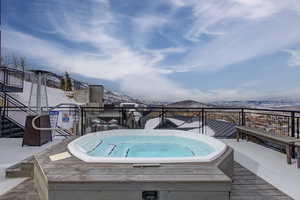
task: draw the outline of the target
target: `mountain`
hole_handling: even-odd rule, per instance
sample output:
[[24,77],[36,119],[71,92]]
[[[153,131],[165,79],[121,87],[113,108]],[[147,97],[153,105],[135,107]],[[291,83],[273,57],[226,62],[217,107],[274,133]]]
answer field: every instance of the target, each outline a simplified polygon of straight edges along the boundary
[[120,93],[111,91],[107,89],[104,89],[104,103],[107,104],[112,104],[119,105],[121,103],[133,103],[144,104],[148,104],[144,101],[136,98],[131,97],[127,95],[121,94]]
[[167,104],[166,107],[190,107],[194,108],[198,107],[196,108],[202,107],[206,108],[209,107],[213,107],[213,105],[199,102],[198,101],[190,100],[182,100],[184,101],[180,101],[172,103]]
[[293,108],[300,107],[300,102],[296,101],[282,100],[250,100],[248,101],[225,101],[213,102],[213,104],[219,107],[240,107],[259,108],[264,108],[283,109],[288,109]]

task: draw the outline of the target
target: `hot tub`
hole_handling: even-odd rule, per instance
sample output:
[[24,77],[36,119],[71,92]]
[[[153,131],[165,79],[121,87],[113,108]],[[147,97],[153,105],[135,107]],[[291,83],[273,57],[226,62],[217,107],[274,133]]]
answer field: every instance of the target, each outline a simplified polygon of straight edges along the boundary
[[89,163],[175,163],[198,162],[210,162],[216,159],[224,153],[226,149],[226,145],[217,139],[204,135],[192,133],[186,131],[170,130],[151,130],[137,129],[133,130],[125,129],[114,130],[92,133],[81,137],[68,144],[68,149],[73,155],[82,160]]
[[[34,177],[38,192],[42,200],[57,200],[74,199],[81,200],[85,199],[92,200],[115,200],[119,199],[126,200],[205,200],[210,199],[217,200],[229,200],[232,185],[233,159],[233,150],[218,140],[207,136],[184,131],[172,130],[138,130],[115,130],[93,133],[75,139],[66,140],[35,156]],[[74,155],[69,158],[57,161],[52,161],[47,157],[65,151],[66,147]]]

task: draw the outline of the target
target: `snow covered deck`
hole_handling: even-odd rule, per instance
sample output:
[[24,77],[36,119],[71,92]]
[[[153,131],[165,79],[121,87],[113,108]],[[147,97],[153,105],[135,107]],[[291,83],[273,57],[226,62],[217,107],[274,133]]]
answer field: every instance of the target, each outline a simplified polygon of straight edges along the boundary
[[[240,200],[245,199],[280,199],[291,200],[290,196],[294,199],[300,199],[300,191],[298,187],[300,184],[300,170],[298,169],[294,160],[292,165],[287,165],[285,161],[285,155],[283,154],[256,144],[250,142],[242,141],[238,143],[234,140],[228,139],[221,140],[235,149],[235,163],[234,182],[232,194],[232,199]],[[0,165],[1,169],[0,190],[0,200],[8,199],[5,197],[12,197],[11,195],[15,192],[20,195],[23,188],[33,183],[30,181],[23,182],[25,179],[5,179],[4,174],[5,168],[17,162],[22,160],[28,156],[32,155],[60,141],[57,140],[51,144],[45,145],[42,147],[20,147],[21,139],[0,139]],[[5,195],[1,196],[4,193],[20,183],[25,184],[25,185],[18,187]],[[285,194],[289,195],[290,197],[286,196]]]
[[20,138],[0,138],[0,195],[4,194],[6,192],[25,180],[24,178],[11,178],[9,179],[5,178],[5,169],[21,161],[30,156],[42,151],[47,148],[51,146],[60,142],[62,138],[58,139],[54,139],[54,141],[50,143],[44,145],[40,147],[32,147],[26,146],[22,147],[22,139]]
[[276,151],[254,143],[243,140],[237,143],[235,139],[223,139],[222,141],[230,146],[234,149],[234,157],[235,161],[245,167],[252,172],[274,186],[291,197],[297,200],[300,199],[300,192],[299,188],[300,182],[300,169],[297,168],[296,160],[293,160],[292,165],[288,165],[286,162],[286,155],[282,153]]

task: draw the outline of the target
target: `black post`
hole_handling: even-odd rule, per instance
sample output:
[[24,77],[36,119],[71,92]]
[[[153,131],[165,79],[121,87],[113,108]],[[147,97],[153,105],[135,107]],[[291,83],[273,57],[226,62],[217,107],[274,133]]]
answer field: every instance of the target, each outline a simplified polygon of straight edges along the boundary
[[202,123],[201,121],[202,125],[201,123],[202,129],[202,134],[204,134],[204,118],[205,114],[204,111],[205,113],[204,108],[202,108],[201,114],[202,116],[201,117]]
[[294,137],[295,137],[295,113],[293,110],[291,113],[291,136]]
[[199,135],[201,131],[200,130],[201,116],[200,112],[198,113],[199,127]]
[[81,107],[80,111],[81,113],[80,112],[81,116],[81,135],[84,135],[84,120],[83,122],[84,118],[84,112],[83,114],[84,110],[84,107]]
[[[295,113],[293,110],[291,113],[291,136],[294,137],[295,137]],[[295,148],[293,145],[292,150],[292,158],[296,158]]]
[[246,124],[245,119],[245,115],[244,108],[242,108],[242,126],[245,126]]
[[165,112],[164,107],[162,107],[161,114],[161,127],[163,127],[165,120]]
[[122,106],[121,111],[121,126],[124,127],[124,119],[125,121],[124,117],[125,119],[124,114],[124,110]]
[[4,107],[3,112],[3,117],[5,117],[8,113],[7,109],[8,111],[7,105],[8,107],[7,96],[6,91],[4,94],[4,104],[3,109]]
[[131,111],[131,117],[132,125],[132,129],[135,129],[135,124],[134,111]]
[[299,117],[297,117],[297,138],[299,139],[300,132],[299,121]]

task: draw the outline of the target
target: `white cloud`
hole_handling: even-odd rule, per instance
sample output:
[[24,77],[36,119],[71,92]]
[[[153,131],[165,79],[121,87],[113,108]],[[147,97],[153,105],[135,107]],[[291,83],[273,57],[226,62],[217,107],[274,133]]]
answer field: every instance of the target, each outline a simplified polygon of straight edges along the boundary
[[133,24],[134,22],[137,28],[140,32],[146,33],[150,31],[153,31],[154,28],[157,28],[167,24],[171,22],[170,21],[167,17],[163,16],[147,15],[143,15],[145,16],[140,16],[136,18],[133,19]]
[[192,49],[186,59],[186,64],[191,65],[197,65],[199,69],[211,70],[220,69],[228,65],[244,61],[257,57],[272,54],[293,45],[300,43],[300,15],[291,13],[283,13],[261,20],[245,23],[228,31],[226,34],[203,46],[199,46]]
[[184,1],[180,0],[169,0],[175,7],[179,7],[189,6],[193,8],[193,14],[195,21],[192,29],[187,32],[186,37],[192,41],[196,41],[199,36],[203,33],[215,32],[219,33],[224,31],[216,31],[213,29],[219,29],[218,27],[225,23],[229,21],[242,20],[257,20],[269,17],[275,14],[285,11],[300,11],[300,5],[298,0],[284,0],[286,1],[278,0],[227,0],[223,1],[217,0],[188,0]]
[[289,66],[294,67],[299,67],[300,65],[300,50],[285,50],[285,52],[289,53],[290,57],[289,61],[288,62]]
[[[230,100],[236,100],[254,98],[264,98],[264,94],[256,91],[240,89],[223,89],[204,91],[197,89],[188,89],[178,83],[167,78],[166,74],[191,71],[198,69],[218,69],[231,64],[278,51],[300,41],[300,14],[292,12],[287,13],[282,11],[299,9],[293,0],[280,1],[262,0],[230,0],[224,1],[214,0],[210,1],[202,0],[168,0],[177,8],[167,15],[157,16],[148,14],[132,20],[136,32],[134,36],[139,44],[137,49],[119,34],[120,19],[111,12],[109,1],[103,0],[89,0],[90,4],[84,3],[79,7],[72,1],[52,0],[55,7],[55,14],[50,10],[46,10],[40,17],[42,22],[47,24],[47,33],[56,35],[63,38],[68,42],[87,47],[93,49],[86,52],[66,46],[62,43],[52,42],[11,29],[4,30],[4,45],[8,48],[30,58],[41,60],[50,68],[62,71],[66,70],[90,77],[114,81],[118,82],[122,91],[135,96],[147,99],[168,101],[172,100],[193,99],[201,101]],[[144,36],[154,30],[173,23],[172,14],[185,5],[193,7],[193,16],[194,22],[191,29],[184,34],[189,40],[196,41],[201,34],[208,34],[216,36],[214,40],[206,44],[196,45],[192,48],[183,45],[170,47],[162,49],[147,49],[148,37]],[[188,53],[187,59],[176,66],[161,66],[161,62],[170,54],[182,54]],[[290,51],[293,65],[299,61],[298,53]],[[243,85],[245,87],[256,86],[254,82]],[[288,96],[289,92],[285,91],[281,93]],[[233,22],[233,25],[227,25]]]

